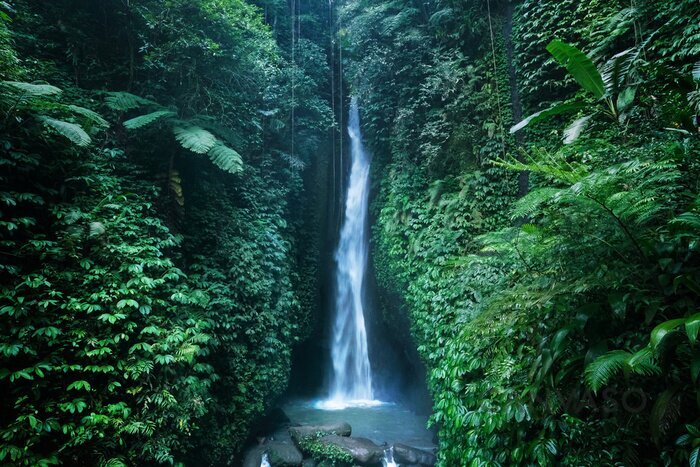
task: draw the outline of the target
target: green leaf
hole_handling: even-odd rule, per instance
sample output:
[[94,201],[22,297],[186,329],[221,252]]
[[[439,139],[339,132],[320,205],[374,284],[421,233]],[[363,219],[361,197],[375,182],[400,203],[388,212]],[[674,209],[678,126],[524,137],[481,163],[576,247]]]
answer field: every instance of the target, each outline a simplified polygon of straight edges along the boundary
[[0,85],[14,89],[30,96],[39,96],[56,95],[62,92],[61,88],[46,84],[32,84],[23,82],[9,81],[0,81]]
[[527,117],[517,124],[510,128],[510,134],[517,132],[531,123],[536,123],[556,115],[578,111],[586,106],[586,104],[582,102],[574,102],[572,103],[558,103],[547,109],[535,113]]
[[628,361],[632,355],[628,352],[620,350],[615,350],[602,355],[592,362],[585,368],[584,375],[586,383],[595,393],[608,382],[613,376],[629,367]]
[[81,126],[73,123],[71,123],[45,116],[38,117],[45,126],[49,127],[78,146],[84,147],[89,145],[92,141],[90,137]]
[[221,169],[230,173],[237,173],[243,170],[243,163],[241,155],[236,151],[228,147],[221,143],[217,143],[209,150],[208,155],[211,161]]
[[580,135],[587,126],[588,122],[593,115],[589,115],[578,119],[573,122],[564,132],[563,143],[566,144],[570,144],[574,142]]
[[98,113],[86,108],[74,105],[68,105],[67,108],[74,113],[86,118],[91,122],[99,127],[105,128],[109,127],[109,123]]
[[173,131],[178,142],[185,148],[199,154],[203,154],[206,153],[213,148],[217,141],[214,135],[200,127],[194,126],[184,128],[180,127],[173,128]]
[[689,339],[691,343],[695,343],[700,329],[700,312],[690,317],[685,320],[685,329]]
[[700,81],[700,61],[695,64],[693,69],[692,71],[692,75],[695,81]]
[[547,49],[555,59],[559,63],[566,68],[579,85],[599,99],[605,95],[605,86],[601,75],[593,62],[590,58],[577,48],[556,38],[547,45]]
[[616,106],[619,113],[624,112],[631,104],[634,100],[636,93],[636,88],[631,87],[627,87],[618,95],[617,102]]
[[168,117],[172,117],[176,116],[176,112],[165,110],[160,110],[154,112],[136,117],[123,122],[123,124],[126,128],[131,130],[140,128],[144,126],[148,125],[160,119]]
[[86,381],[82,380],[78,380],[70,384],[67,388],[67,390],[80,390],[85,389],[83,390],[90,391],[91,389],[91,385]]
[[667,334],[685,323],[687,321],[681,318],[677,319],[669,320],[660,324],[653,329],[651,333],[650,341],[653,348],[656,348],[661,342]]
[[107,95],[106,102],[107,106],[114,110],[123,111],[131,110],[148,105],[156,104],[154,102],[126,92],[108,92]]

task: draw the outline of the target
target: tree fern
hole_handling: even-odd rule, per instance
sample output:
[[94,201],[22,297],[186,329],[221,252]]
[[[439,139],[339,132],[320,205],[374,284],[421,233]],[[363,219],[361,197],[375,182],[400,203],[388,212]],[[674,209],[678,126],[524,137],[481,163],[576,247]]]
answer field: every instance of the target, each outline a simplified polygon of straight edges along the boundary
[[243,168],[243,163],[242,158],[238,152],[230,148],[219,142],[217,142],[207,153],[211,161],[221,169],[230,173],[239,173]]
[[42,123],[46,126],[52,129],[75,144],[82,147],[87,146],[91,143],[91,138],[80,125],[59,120],[47,116],[39,117]]
[[33,84],[24,82],[8,81],[1,81],[0,84],[4,87],[8,87],[25,95],[34,97],[54,95],[60,94],[63,91],[59,88],[48,84]]
[[131,130],[140,128],[150,124],[158,120],[165,118],[177,116],[175,112],[167,110],[158,110],[158,111],[132,118],[123,122],[123,124],[126,128]]
[[194,126],[189,127],[174,127],[173,131],[178,142],[185,148],[199,154],[204,154],[211,150],[218,141],[214,135],[200,127]]
[[629,367],[628,362],[631,356],[630,352],[619,350],[615,350],[600,356],[585,368],[584,376],[586,384],[595,392],[604,386],[615,375]]
[[68,105],[66,109],[85,118],[98,127],[105,128],[109,127],[109,123],[99,114],[96,112],[86,108],[74,105]]
[[105,102],[111,109],[119,111],[126,111],[135,109],[147,105],[151,105],[155,104],[154,102],[126,92],[109,92]]

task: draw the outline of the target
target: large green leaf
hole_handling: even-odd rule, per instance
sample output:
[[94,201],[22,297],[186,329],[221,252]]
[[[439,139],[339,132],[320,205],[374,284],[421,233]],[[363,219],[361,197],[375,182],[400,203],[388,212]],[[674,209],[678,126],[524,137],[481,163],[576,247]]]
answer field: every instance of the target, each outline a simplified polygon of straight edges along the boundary
[[685,320],[685,329],[688,337],[691,343],[695,343],[697,337],[700,330],[700,312],[690,317]]
[[106,102],[107,106],[114,110],[123,111],[131,110],[151,104],[154,104],[154,102],[127,92],[108,92],[107,95]]
[[137,129],[150,124],[160,119],[175,116],[175,112],[166,110],[160,110],[151,113],[135,117],[124,122],[123,125],[128,129]]
[[46,116],[42,116],[40,119],[44,125],[51,128],[64,137],[68,139],[75,144],[82,147],[89,145],[91,142],[91,138],[80,125],[59,120]]
[[199,154],[203,154],[206,153],[213,148],[217,141],[216,137],[214,135],[200,127],[196,126],[184,127],[174,127],[173,131],[178,142],[185,148]]
[[560,40],[556,39],[548,44],[547,49],[553,56],[555,60],[567,69],[572,76],[583,88],[591,93],[597,98],[602,98],[605,94],[605,86],[602,77],[600,73],[591,59],[581,51],[575,47]]
[[24,82],[8,81],[1,81],[0,83],[2,86],[11,88],[24,94],[30,96],[43,96],[60,94],[63,90],[54,86],[46,84],[33,84]]
[[650,340],[652,347],[657,347],[668,333],[673,331],[678,327],[686,323],[686,319],[680,318],[666,321],[658,325],[652,330]]
[[74,105],[68,105],[67,109],[74,113],[79,115],[90,121],[93,124],[99,127],[105,128],[109,127],[109,123],[99,114],[96,112],[86,108]]
[[565,113],[571,113],[584,108],[586,104],[582,102],[574,102],[570,103],[558,103],[549,108],[533,114],[524,119],[510,129],[510,133],[515,133],[531,123],[535,123],[553,116]]
[[221,143],[217,143],[208,151],[208,155],[212,162],[221,169],[230,173],[235,173],[240,172],[243,168],[243,163],[242,158],[238,152],[228,147]]

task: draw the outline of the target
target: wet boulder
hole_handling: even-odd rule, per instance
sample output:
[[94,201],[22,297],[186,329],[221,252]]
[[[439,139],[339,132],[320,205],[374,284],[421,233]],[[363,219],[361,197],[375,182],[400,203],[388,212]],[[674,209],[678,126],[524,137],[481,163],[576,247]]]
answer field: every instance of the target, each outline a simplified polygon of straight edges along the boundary
[[394,460],[401,465],[408,464],[424,466],[434,466],[436,462],[436,457],[433,453],[398,443],[393,445],[393,450]]
[[351,435],[351,427],[348,423],[342,422],[331,423],[320,425],[308,425],[294,426],[289,428],[289,432],[292,438],[297,444],[305,438],[312,437],[330,435],[336,435],[346,437]]
[[269,461],[272,467],[297,467],[302,465],[303,457],[300,451],[292,443],[272,442],[262,446],[268,454]]
[[292,443],[276,442],[270,442],[263,445],[259,445],[252,448],[246,453],[243,463],[243,467],[260,467],[262,462],[263,455],[267,453],[269,461],[272,467],[298,467],[302,465],[303,457],[300,451]]
[[261,467],[262,457],[265,451],[265,446],[256,446],[247,451],[244,457],[244,460],[242,466],[245,467]]
[[377,445],[369,439],[363,438],[356,438],[333,435],[328,435],[319,439],[319,444],[333,446],[342,450],[351,456],[357,464],[366,465],[373,465],[380,464],[384,456],[384,451],[383,447]]

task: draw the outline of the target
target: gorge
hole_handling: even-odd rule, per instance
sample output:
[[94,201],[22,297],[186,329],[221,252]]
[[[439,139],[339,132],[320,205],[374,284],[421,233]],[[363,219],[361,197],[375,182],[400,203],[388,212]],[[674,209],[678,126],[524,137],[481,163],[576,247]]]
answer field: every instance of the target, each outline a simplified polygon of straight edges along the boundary
[[386,0],[0,0],[0,429],[0,465],[353,467],[468,466],[696,466],[700,457],[700,352],[697,341],[700,330],[700,3],[696,0]]

